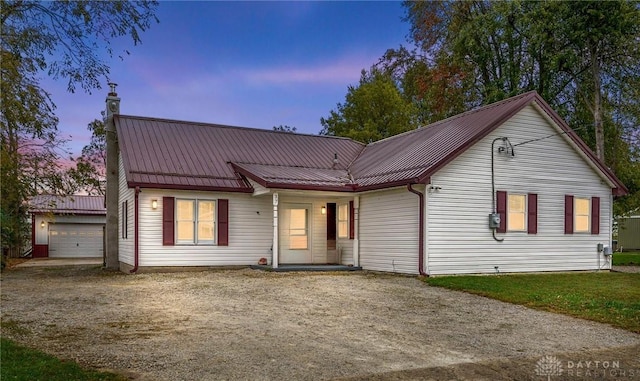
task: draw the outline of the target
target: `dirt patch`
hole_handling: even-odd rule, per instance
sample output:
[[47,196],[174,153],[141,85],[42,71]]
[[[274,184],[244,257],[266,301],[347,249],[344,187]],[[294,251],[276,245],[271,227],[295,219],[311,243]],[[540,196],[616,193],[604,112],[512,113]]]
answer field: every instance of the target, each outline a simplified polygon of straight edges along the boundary
[[259,380],[386,379],[543,379],[535,373],[536,362],[543,356],[556,356],[563,361],[578,361],[583,357],[608,355],[607,359],[620,361],[625,369],[640,365],[632,362],[640,348],[640,335],[596,323],[529,309],[475,296],[428,286],[414,278],[363,273],[271,273],[254,270],[214,271],[128,275],[102,272],[98,267],[14,268],[2,275],[2,335],[66,359],[72,359],[88,366],[125,371],[141,380]]
[[640,266],[630,265],[626,265],[624,266],[614,266],[612,267],[612,271],[616,272],[633,273],[640,273]]
[[29,258],[6,258],[5,262],[7,270],[15,267],[30,260]]

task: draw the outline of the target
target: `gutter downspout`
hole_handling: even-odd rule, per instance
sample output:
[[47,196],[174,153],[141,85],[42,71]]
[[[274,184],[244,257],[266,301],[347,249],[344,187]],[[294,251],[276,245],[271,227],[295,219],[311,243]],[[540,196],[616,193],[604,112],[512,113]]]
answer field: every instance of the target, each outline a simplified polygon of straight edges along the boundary
[[138,240],[139,232],[139,198],[140,188],[135,186],[134,207],[134,267],[130,271],[132,274],[137,272],[139,265],[139,238]]
[[419,196],[419,245],[418,252],[419,250],[418,263],[418,268],[420,276],[429,276],[424,270],[424,207],[424,194],[412,188],[412,184],[410,182],[407,186],[408,191],[415,194]]

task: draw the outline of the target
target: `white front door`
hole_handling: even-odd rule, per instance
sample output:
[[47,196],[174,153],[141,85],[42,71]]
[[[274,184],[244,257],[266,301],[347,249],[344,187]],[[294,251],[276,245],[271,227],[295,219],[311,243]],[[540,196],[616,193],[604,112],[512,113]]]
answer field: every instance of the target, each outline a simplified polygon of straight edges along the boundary
[[308,264],[312,263],[311,238],[311,232],[310,225],[312,208],[311,204],[283,204],[280,211],[279,241],[280,243],[280,258],[279,262],[285,264]]

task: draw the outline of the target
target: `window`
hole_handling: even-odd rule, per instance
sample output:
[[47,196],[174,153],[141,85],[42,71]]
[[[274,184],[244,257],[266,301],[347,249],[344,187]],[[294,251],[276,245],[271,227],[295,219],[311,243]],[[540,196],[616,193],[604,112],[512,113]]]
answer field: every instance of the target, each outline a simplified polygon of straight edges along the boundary
[[214,237],[215,205],[215,201],[198,201],[198,232],[197,237],[199,242],[207,242],[212,243],[215,241]]
[[590,230],[590,219],[591,212],[590,208],[591,200],[587,198],[582,198],[574,197],[574,232],[579,233],[588,233]]
[[308,243],[307,208],[302,208],[300,209],[290,209],[289,230],[289,248],[293,250],[304,250],[308,249]]
[[338,238],[348,238],[348,219],[349,221],[348,204],[341,204],[338,208]]
[[595,235],[600,234],[600,197],[575,197],[572,195],[565,195],[565,211],[564,226],[565,234],[582,233],[589,233]]
[[211,244],[215,243],[215,201],[207,200],[196,200],[176,199],[176,240],[178,244]]
[[538,234],[538,224],[537,220],[538,206],[538,197],[536,193],[520,194],[509,194],[505,191],[496,191],[496,211],[500,216],[500,224],[496,231],[498,233],[507,233],[507,231],[521,231],[530,234]]
[[126,239],[128,235],[128,201],[124,201],[122,204],[122,230],[121,234],[123,239]]
[[525,195],[517,194],[508,194],[508,206],[507,227],[508,231],[526,231],[526,199]]

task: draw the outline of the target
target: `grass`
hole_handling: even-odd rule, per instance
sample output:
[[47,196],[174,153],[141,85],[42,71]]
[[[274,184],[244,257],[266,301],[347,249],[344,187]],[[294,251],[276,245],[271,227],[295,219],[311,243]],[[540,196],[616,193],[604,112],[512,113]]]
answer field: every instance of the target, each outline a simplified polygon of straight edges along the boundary
[[453,276],[430,278],[424,279],[428,284],[467,292],[537,309],[559,313],[610,324],[640,334],[640,274],[599,272],[594,273],[537,274],[484,276]]
[[640,266],[640,252],[623,252],[621,253],[615,252],[612,257],[613,265],[633,265]]
[[101,372],[90,370],[83,368],[75,362],[63,361],[42,352],[25,347],[5,338],[1,338],[0,358],[0,379],[4,380],[27,381],[43,380],[52,381],[124,381],[128,379],[123,376],[106,372]]

